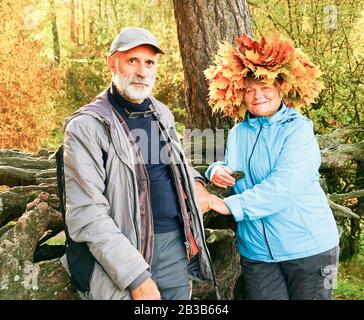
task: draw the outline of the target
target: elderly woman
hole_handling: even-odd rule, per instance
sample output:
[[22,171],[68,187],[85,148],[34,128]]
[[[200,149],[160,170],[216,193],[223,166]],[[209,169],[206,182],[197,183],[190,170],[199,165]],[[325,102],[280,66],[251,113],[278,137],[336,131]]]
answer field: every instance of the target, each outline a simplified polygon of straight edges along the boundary
[[[244,35],[236,40],[241,46],[237,49],[226,43],[220,47],[215,63],[205,73],[210,82],[210,105],[216,110],[223,110],[226,115],[240,121],[233,127],[228,136],[225,161],[211,164],[205,174],[212,183],[221,188],[233,186],[231,195],[223,200],[215,197],[213,207],[224,215],[232,215],[237,223],[237,246],[240,254],[248,299],[331,299],[333,286],[337,271],[339,244],[338,232],[334,218],[319,182],[320,150],[314,135],[312,122],[297,111],[294,107],[309,105],[317,96],[323,86],[316,80],[320,72],[301,51],[295,49],[292,44],[276,35],[271,39],[263,38],[260,43]],[[243,178],[235,180],[231,174],[235,171],[243,171]]]

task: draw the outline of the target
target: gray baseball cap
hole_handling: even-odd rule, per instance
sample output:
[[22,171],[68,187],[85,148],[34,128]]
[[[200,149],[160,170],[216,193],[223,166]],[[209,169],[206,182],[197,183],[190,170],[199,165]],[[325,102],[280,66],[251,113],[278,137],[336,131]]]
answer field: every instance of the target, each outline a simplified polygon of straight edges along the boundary
[[117,51],[126,51],[135,47],[145,44],[150,45],[154,47],[158,53],[164,54],[163,50],[159,46],[157,38],[149,31],[145,29],[141,28],[126,28],[121,30],[119,34],[115,37],[111,45],[108,55],[111,55]]

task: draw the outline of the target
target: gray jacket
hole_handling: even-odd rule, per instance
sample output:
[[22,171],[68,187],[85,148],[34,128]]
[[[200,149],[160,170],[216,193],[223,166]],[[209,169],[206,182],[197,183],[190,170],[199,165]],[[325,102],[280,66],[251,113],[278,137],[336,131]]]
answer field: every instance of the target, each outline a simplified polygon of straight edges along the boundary
[[[145,230],[141,229],[142,221],[140,211],[137,179],[134,165],[136,161],[132,146],[109,101],[106,89],[88,105],[81,108],[65,120],[64,151],[64,167],[66,206],[65,222],[69,238],[76,243],[86,243],[90,253],[95,259],[87,292],[80,293],[83,298],[94,299],[130,299],[129,285],[151,267],[152,251],[147,259],[142,253],[143,242],[147,241],[152,248],[153,235],[144,239]],[[205,240],[202,217],[198,203],[198,196],[194,186],[194,178],[201,177],[197,172],[187,164],[182,148],[176,139],[173,116],[169,109],[156,99],[150,98],[160,116],[159,120],[161,127],[167,129],[164,133],[170,140],[175,159],[180,159],[180,175],[178,183],[183,187],[189,210],[190,224],[195,242],[198,248],[198,254],[190,260],[189,272],[193,279],[205,281],[216,287],[211,261]],[[71,276],[69,265],[70,259],[75,263],[75,258],[63,256],[61,261]],[[107,156],[106,163],[104,156],[105,152]]]

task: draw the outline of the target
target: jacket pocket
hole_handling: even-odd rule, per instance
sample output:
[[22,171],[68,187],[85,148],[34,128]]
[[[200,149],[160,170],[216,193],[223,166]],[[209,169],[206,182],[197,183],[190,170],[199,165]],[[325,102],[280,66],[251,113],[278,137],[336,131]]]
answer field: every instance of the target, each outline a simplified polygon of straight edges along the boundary
[[312,233],[305,220],[303,216],[295,210],[297,215],[299,216],[300,221],[301,221],[303,226],[304,226],[306,230],[309,234],[312,238],[313,237]]

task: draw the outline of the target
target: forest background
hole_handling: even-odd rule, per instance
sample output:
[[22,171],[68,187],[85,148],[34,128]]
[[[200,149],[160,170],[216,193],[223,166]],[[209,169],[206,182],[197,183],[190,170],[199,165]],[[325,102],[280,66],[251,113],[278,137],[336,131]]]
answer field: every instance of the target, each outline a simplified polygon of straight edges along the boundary
[[[152,31],[160,40],[160,45],[167,54],[160,57],[155,96],[170,107],[175,116],[179,133],[183,135],[186,117],[183,73],[172,0],[125,1],[109,0],[24,0],[10,1],[0,0],[0,149],[18,149],[35,152],[42,148],[55,150],[62,141],[62,126],[64,117],[88,102],[110,84],[110,73],[106,65],[106,54],[113,38],[121,28],[128,26],[143,27]],[[258,38],[262,35],[277,30],[294,41],[295,45],[302,48],[321,69],[326,88],[310,108],[302,112],[315,122],[316,135],[329,134],[336,129],[348,127],[363,128],[364,108],[363,74],[364,70],[364,2],[359,0],[315,1],[286,0],[282,1],[250,0],[248,4],[252,19],[253,35]],[[335,293],[336,299],[364,299],[364,247],[363,214],[358,222],[345,218],[342,222],[343,232],[350,247],[355,248],[341,256],[339,280]],[[355,189],[356,164],[348,162],[346,170],[347,174],[336,181],[335,193],[347,193]],[[362,210],[355,199],[344,204],[359,214]],[[362,134],[346,138],[346,143],[354,143],[362,139]]]

